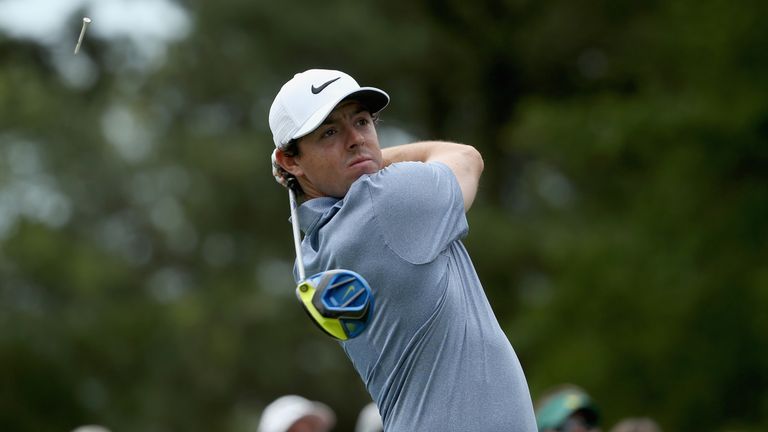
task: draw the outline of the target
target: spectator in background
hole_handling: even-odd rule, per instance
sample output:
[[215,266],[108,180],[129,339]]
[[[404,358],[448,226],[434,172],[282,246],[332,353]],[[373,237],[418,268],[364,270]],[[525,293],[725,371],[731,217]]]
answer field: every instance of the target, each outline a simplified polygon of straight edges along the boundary
[[535,412],[539,432],[595,432],[600,431],[599,426],[600,419],[598,409],[588,394],[582,389],[574,385],[566,384],[555,388],[547,392],[536,405]]
[[74,429],[72,432],[110,432],[109,429],[99,425],[83,425]]
[[275,400],[264,409],[258,427],[258,432],[328,432],[334,427],[336,420],[334,412],[326,405],[322,403],[308,400],[300,396],[294,395],[286,395]]
[[377,407],[376,407],[375,403],[371,402],[362,409],[358,417],[355,429],[355,432],[383,432],[383,422]]
[[646,417],[641,418],[626,418],[622,420],[613,427],[609,432],[662,432],[661,429],[655,421]]

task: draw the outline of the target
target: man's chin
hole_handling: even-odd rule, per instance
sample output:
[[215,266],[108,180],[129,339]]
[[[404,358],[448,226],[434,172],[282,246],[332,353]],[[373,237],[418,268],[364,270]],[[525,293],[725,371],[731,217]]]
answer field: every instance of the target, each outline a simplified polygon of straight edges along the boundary
[[382,167],[373,160],[366,160],[350,166],[349,168],[352,172],[356,179],[360,176],[366,174],[372,174],[379,171]]

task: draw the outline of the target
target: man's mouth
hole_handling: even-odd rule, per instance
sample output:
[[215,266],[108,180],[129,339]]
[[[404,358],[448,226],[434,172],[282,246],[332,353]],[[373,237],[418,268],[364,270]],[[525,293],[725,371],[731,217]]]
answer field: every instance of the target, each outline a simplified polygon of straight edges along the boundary
[[358,164],[373,160],[369,157],[365,156],[360,156],[351,160],[349,164],[348,163],[348,167],[353,167],[357,165]]

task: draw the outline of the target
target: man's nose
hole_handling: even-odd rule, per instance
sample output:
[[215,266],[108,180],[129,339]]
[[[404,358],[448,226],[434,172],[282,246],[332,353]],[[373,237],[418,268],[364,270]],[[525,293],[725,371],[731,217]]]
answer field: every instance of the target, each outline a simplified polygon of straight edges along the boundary
[[365,142],[365,138],[363,134],[359,131],[353,127],[349,127],[347,135],[347,149],[353,149],[364,144]]

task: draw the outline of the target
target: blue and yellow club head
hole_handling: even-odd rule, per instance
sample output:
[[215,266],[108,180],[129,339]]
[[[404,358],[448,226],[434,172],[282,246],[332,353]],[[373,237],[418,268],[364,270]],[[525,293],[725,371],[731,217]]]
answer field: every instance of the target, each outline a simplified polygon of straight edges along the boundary
[[316,274],[299,283],[296,290],[297,296],[305,310],[316,324],[326,333],[339,340],[347,340],[360,335],[367,326],[373,311],[373,296],[367,281],[360,275],[352,271],[336,269]]

